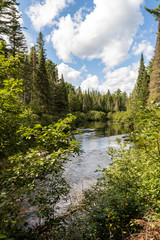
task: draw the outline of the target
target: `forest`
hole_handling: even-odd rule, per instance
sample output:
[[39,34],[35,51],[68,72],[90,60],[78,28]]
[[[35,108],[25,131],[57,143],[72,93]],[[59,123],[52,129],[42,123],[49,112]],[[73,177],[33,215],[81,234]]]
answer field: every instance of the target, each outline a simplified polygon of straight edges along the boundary
[[[160,239],[160,107],[159,103],[160,95],[160,5],[155,9],[146,9],[159,23],[155,53],[149,64],[145,66],[143,53],[141,55],[138,74],[134,88],[130,96],[118,89],[112,94],[109,89],[104,94],[95,90],[82,92],[80,87],[76,88],[69,83],[65,82],[63,75],[59,77],[57,65],[47,58],[43,33],[39,32],[36,43],[31,49],[27,49],[27,45],[20,22],[21,15],[18,10],[16,0],[1,0],[0,5],[0,143],[0,239],[12,240],[53,239],[57,240],[68,239],[81,239],[96,240],[101,239],[126,240],[139,239],[143,240]],[[81,152],[80,144],[76,140],[74,135],[79,133],[76,129],[80,121],[108,121],[108,119],[114,122],[128,125],[130,129],[130,139],[134,144],[128,147],[121,142],[118,150],[110,149],[109,153],[112,159],[112,163],[109,168],[101,169],[102,176],[92,188],[85,192],[85,196],[81,204],[79,205],[66,216],[56,217],[56,205],[62,197],[67,197],[70,187],[63,174],[65,170],[64,165],[68,160],[68,156],[75,155]],[[36,216],[43,221],[39,225],[30,227],[27,222],[27,213],[23,206],[30,206],[35,208]]]

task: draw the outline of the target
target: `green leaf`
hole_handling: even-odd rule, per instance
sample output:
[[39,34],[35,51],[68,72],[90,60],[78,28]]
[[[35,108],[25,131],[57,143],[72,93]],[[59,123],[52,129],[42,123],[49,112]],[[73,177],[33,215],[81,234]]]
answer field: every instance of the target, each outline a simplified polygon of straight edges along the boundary
[[6,235],[2,234],[0,234],[0,239],[2,239],[6,238]]

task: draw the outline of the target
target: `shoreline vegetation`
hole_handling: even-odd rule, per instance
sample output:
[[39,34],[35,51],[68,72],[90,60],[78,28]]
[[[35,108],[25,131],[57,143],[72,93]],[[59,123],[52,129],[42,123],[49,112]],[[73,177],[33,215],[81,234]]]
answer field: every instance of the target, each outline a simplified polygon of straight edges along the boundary
[[[0,239],[9,240],[64,240],[84,239],[89,240],[141,240],[160,240],[160,103],[160,85],[160,5],[155,9],[145,9],[159,21],[156,47],[154,55],[146,68],[142,53],[141,57],[137,80],[134,88],[129,97],[119,89],[111,94],[109,90],[104,94],[96,91],[88,91],[82,92],[80,86],[76,89],[70,84],[64,81],[63,75],[59,78],[56,64],[46,58],[44,45],[43,34],[39,33],[36,44],[28,52],[20,21],[21,16],[18,10],[16,0],[1,0],[0,5],[0,13],[2,17],[0,24],[1,29],[0,36],[0,184],[1,188],[0,197]],[[130,135],[133,145],[126,148],[126,144],[121,144],[118,150],[110,149],[109,153],[112,159],[110,167],[101,169],[102,176],[92,188],[84,192],[84,198],[81,203],[69,211],[68,216],[56,217],[56,205],[63,196],[67,198],[70,187],[63,175],[64,171],[64,165],[68,160],[69,155],[75,156],[80,153],[80,146],[74,137],[78,132],[75,125],[82,121],[107,121],[108,118],[117,123],[127,124],[132,131]],[[30,227],[21,213],[21,203],[27,199],[31,207],[36,207],[36,214],[39,219],[44,219],[45,223]],[[5,43],[4,37],[8,38],[8,43]]]

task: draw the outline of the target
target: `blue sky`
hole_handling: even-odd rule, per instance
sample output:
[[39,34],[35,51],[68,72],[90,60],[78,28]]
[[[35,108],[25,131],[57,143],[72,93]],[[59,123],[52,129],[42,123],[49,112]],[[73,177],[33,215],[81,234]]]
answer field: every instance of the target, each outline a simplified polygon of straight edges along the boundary
[[146,65],[153,55],[156,42],[157,23],[151,15],[144,10],[144,6],[151,8],[155,8],[159,3],[155,0],[65,0],[17,0],[20,4],[19,9],[22,14],[23,22],[27,30],[24,30],[28,45],[30,48],[36,41],[39,31],[43,32],[47,57],[57,64],[60,76],[63,73],[65,81],[69,82],[76,87],[81,86],[82,90],[93,89],[106,93],[108,89],[113,92],[119,88],[123,91],[130,93],[136,81],[140,57],[143,52]]

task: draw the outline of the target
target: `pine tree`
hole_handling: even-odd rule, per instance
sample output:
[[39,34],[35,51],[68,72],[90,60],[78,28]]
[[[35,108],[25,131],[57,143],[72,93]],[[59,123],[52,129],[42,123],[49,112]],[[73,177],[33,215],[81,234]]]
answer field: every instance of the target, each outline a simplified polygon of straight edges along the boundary
[[76,90],[76,97],[78,101],[78,107],[77,111],[81,111],[82,113],[83,101],[83,97],[81,87],[79,86]]
[[31,80],[31,87],[30,85],[31,94],[30,92],[31,102],[35,101],[34,100],[34,98],[36,90],[36,71],[38,63],[36,47],[35,44],[31,49],[29,55],[28,62],[29,60],[29,71],[31,74],[30,78]]
[[20,23],[21,15],[18,10],[16,1],[12,0],[8,0],[4,1],[4,0],[0,3],[0,40],[7,40],[8,43],[9,41],[9,47],[10,53],[14,56],[18,53],[26,53],[27,51],[26,41],[22,31],[22,27]]
[[19,78],[23,79],[23,101],[25,104],[29,104],[31,102],[32,94],[33,81],[32,76],[32,69],[30,63],[29,55],[27,53],[21,60],[19,75]]
[[158,7],[154,9],[150,9],[146,8],[145,9],[154,16],[156,21],[158,21],[158,27],[157,40],[156,45],[155,54],[153,58],[152,72],[151,73],[150,77],[149,92],[150,90],[148,102],[151,102],[149,101],[154,100],[158,102],[160,101],[160,5],[158,5]]
[[66,112],[68,109],[68,99],[66,87],[64,80],[63,74],[62,74],[59,85],[60,91],[60,97],[59,95],[60,102],[59,111],[62,112]]
[[147,101],[149,93],[148,87],[149,85],[149,79],[150,81],[149,77],[145,68],[143,54],[141,54],[140,65],[138,73],[138,76],[136,84],[135,95],[135,103],[141,102],[141,104],[145,105]]
[[17,6],[11,6],[10,13],[10,20],[9,27],[10,31],[8,37],[9,35],[9,41],[11,49],[11,53],[14,57],[17,53],[23,53],[27,52],[26,40],[25,39],[24,35],[22,31],[22,28],[20,24],[19,20],[21,17],[21,16],[18,11],[16,7]]
[[78,98],[77,100],[75,93],[75,90],[72,85],[70,85],[68,94],[68,98],[69,110],[70,113],[78,111],[77,106],[78,102]]
[[112,112],[113,110],[113,99],[111,94],[109,90],[108,90],[106,94],[105,95],[105,112]]
[[[34,105],[36,106],[36,110],[37,110],[39,114],[45,113],[49,113],[51,111],[50,106],[50,86],[47,74],[46,67],[46,57],[44,47],[44,42],[42,33],[40,32],[37,40],[38,48],[37,53],[38,51],[38,63],[36,68],[34,85],[33,100]],[[35,61],[34,57],[33,60],[34,61]]]
[[58,82],[58,70],[56,64],[55,64],[50,60],[48,59],[46,62],[46,69],[49,80],[52,85],[54,82]]
[[16,2],[16,0],[1,0],[0,3],[0,40],[5,40],[4,38],[10,34],[10,10],[12,6],[19,5]]

